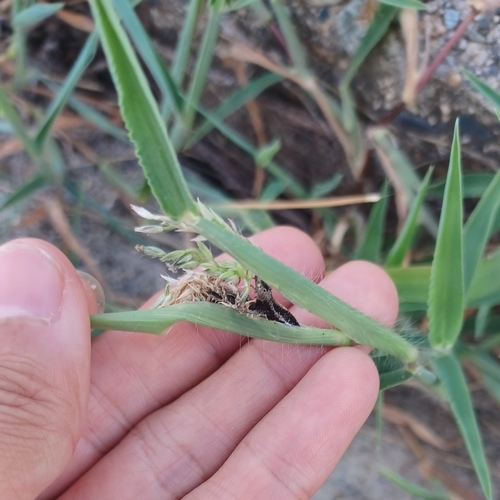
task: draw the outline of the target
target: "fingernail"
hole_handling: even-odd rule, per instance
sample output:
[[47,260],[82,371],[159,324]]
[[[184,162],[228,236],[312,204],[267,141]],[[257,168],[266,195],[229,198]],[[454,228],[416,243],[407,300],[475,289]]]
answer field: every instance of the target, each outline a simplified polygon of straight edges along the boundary
[[103,288],[99,281],[91,275],[85,272],[81,271],[77,271],[77,273],[82,280],[86,282],[93,294],[97,304],[98,308],[98,312],[100,313],[104,312],[105,306],[105,297]]
[[0,247],[0,318],[16,316],[27,316],[42,319],[50,322],[60,311],[62,296],[64,288],[64,276],[60,265],[45,251],[37,246],[22,242],[12,242]]

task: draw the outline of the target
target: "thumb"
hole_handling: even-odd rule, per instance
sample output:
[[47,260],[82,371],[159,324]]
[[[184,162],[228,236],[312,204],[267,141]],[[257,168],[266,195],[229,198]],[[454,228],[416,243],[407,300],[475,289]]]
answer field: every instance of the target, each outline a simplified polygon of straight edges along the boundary
[[0,498],[19,499],[33,499],[61,473],[70,458],[83,427],[89,390],[90,366],[90,335],[89,312],[85,290],[72,265],[60,251],[46,242],[32,239],[20,239],[0,246],[0,450]]

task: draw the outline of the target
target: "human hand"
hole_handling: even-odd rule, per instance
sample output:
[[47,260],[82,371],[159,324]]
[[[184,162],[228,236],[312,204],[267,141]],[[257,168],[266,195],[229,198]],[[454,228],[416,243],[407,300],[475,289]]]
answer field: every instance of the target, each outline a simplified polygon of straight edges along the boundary
[[[176,325],[166,336],[107,331],[91,343],[88,316],[97,310],[90,288],[81,281],[67,259],[55,247],[37,240],[17,240],[0,248],[0,499],[66,499],[159,499],[183,497],[187,499],[281,499],[308,498],[323,484],[373,407],[379,387],[376,369],[363,347],[326,348],[270,343],[184,323]],[[304,234],[292,228],[274,228],[253,238],[263,250],[322,285],[331,292],[389,328],[397,315],[397,292],[382,269],[365,262],[349,262],[322,280],[324,264],[316,245]],[[321,320],[292,305],[291,310],[301,324],[325,326]]]

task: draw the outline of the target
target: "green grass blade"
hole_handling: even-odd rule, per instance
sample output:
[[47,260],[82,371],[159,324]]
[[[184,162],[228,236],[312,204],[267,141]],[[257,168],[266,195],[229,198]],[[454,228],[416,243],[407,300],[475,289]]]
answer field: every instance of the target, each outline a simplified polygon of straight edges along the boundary
[[272,141],[262,146],[257,149],[257,153],[254,157],[254,160],[257,165],[266,168],[273,160],[273,159],[280,150],[281,148],[281,139],[273,139]]
[[401,369],[394,370],[390,372],[386,372],[379,375],[380,381],[380,385],[379,390],[384,391],[390,388],[395,387],[405,382],[413,377],[413,374],[409,371],[403,368],[399,368]]
[[222,250],[226,252],[247,268],[259,276],[284,295],[295,304],[306,309],[334,326],[358,343],[376,347],[405,361],[415,361],[418,351],[404,339],[385,327],[377,323],[345,303],[305,277],[263,252],[257,247],[218,224],[203,218],[198,218],[193,225],[194,229]]
[[495,380],[500,384],[500,362],[496,359],[489,353],[479,349],[474,349],[472,352],[470,357],[477,367],[483,372],[487,374]]
[[381,4],[377,10],[370,25],[348,67],[341,81],[340,86],[349,86],[349,85],[367,56],[385,34],[391,23],[398,11],[396,7]]
[[389,198],[388,193],[389,183],[386,181],[383,186],[380,193],[381,199],[373,205],[365,230],[364,236],[357,254],[357,258],[373,262],[380,262],[380,255],[383,243],[384,230]]
[[191,79],[181,119],[176,122],[172,132],[172,140],[177,150],[181,149],[192,127],[201,96],[205,87],[212,60],[215,52],[215,48],[218,36],[222,10],[219,5],[215,5],[209,8],[209,14],[207,24],[204,31],[194,70]]
[[433,171],[432,166],[428,171],[424,179],[416,196],[413,201],[409,212],[402,229],[389,253],[385,263],[386,267],[398,267],[402,265],[405,256],[411,247],[413,242],[414,237],[418,227],[418,219]]
[[429,339],[432,346],[439,349],[448,350],[452,347],[460,332],[463,319],[464,299],[463,261],[462,212],[461,164],[458,121],[457,120],[451,151],[446,186],[430,280],[428,307],[429,327]]
[[500,364],[489,353],[480,351],[476,349],[471,358],[479,372],[485,388],[496,401],[500,403]]
[[[488,338],[481,343],[480,348],[485,350],[489,350],[495,348],[500,345],[500,333],[492,334],[488,335]],[[488,324],[493,321],[497,325],[495,329],[496,331],[500,331],[500,316],[496,315],[492,318],[490,318],[490,322]]]
[[490,304],[479,306],[476,316],[475,320],[474,333],[474,339],[477,341],[481,339],[484,335],[488,322],[492,307]]
[[472,462],[484,494],[488,500],[493,500],[490,476],[479,430],[465,378],[460,365],[456,358],[453,355],[449,354],[444,356],[436,358],[432,360],[432,366],[438,375],[447,394],[450,405]]
[[380,3],[396,7],[401,9],[408,8],[412,8],[422,10],[427,10],[427,6],[423,3],[417,0],[379,0]]
[[113,4],[123,23],[129,35],[143,60],[161,91],[163,96],[166,101],[166,105],[177,112],[180,112],[181,102],[177,86],[165,65],[161,64],[159,56],[150,39],[148,34],[139,20],[134,10],[130,4],[129,0],[113,0]]
[[61,185],[65,177],[67,170],[66,163],[59,143],[53,138],[49,137],[47,141],[43,152],[43,156],[40,161],[44,171],[47,175],[48,181],[56,185]]
[[99,171],[106,180],[120,192],[130,201],[137,202],[139,196],[140,186],[135,186],[129,181],[119,172],[110,164],[106,162],[103,162],[98,164]]
[[198,17],[204,2],[204,0],[190,0],[186,16],[184,20],[180,37],[176,50],[174,61],[172,67],[172,76],[177,85],[181,88],[183,83],[185,71],[189,60],[195,30]]
[[401,384],[413,377],[413,373],[409,371],[401,361],[395,357],[390,355],[382,354],[377,350],[373,350],[371,354],[372,359],[377,368],[379,374],[380,382],[379,390],[383,391],[387,389]]
[[64,6],[64,2],[60,2],[56,3],[47,4],[43,3],[37,3],[32,5],[21,11],[13,17],[12,23],[15,28],[24,30],[24,31],[28,30],[54,14]]
[[236,10],[244,8],[258,1],[259,0],[237,0],[232,3],[227,5],[226,4],[225,11],[228,12],[232,12]]
[[173,217],[179,217],[188,212],[196,213],[197,208],[190,194],[172,145],[145,76],[129,41],[110,3],[103,0],[92,0],[91,5],[97,28],[119,96],[120,109],[135,147],[138,158],[153,193],[163,211]]
[[468,291],[477,267],[491,233],[493,225],[500,207],[500,172],[497,173],[467,221],[464,227],[463,237],[464,263],[464,290],[466,296]]
[[25,150],[32,159],[37,163],[40,161],[39,152],[32,138],[26,133],[24,125],[20,119],[18,113],[12,105],[8,96],[0,85],[0,107],[13,130],[15,135],[21,142]]
[[[200,108],[198,111],[213,124],[215,128],[228,138],[232,142],[254,158],[258,153],[258,149],[254,146],[243,136],[227,125],[221,120],[214,116],[210,113]],[[299,182],[284,168],[274,160],[266,166],[266,170],[283,184],[290,194],[299,198],[303,198],[307,196],[307,192]]]
[[11,12],[12,16],[15,16],[19,14],[22,10],[26,9],[35,3],[35,0],[13,0],[11,3]]
[[492,377],[487,373],[479,371],[485,388],[491,396],[493,398],[500,404],[500,382]]
[[500,112],[500,94],[489,86],[476,77],[474,74],[467,70],[463,69],[462,72],[469,81],[483,97],[487,99],[493,106],[496,112]]
[[[421,184],[421,180],[416,172],[416,168],[402,150],[394,144],[387,129],[379,128],[372,132],[371,136],[376,146],[380,148],[390,161],[391,166],[402,184],[409,198],[412,200],[420,188]],[[423,205],[420,216],[423,226],[428,230],[431,235],[436,236],[437,234],[438,225],[430,211]]]
[[118,234],[128,241],[134,244],[148,244],[151,242],[142,235],[136,232],[131,228],[127,226],[125,222],[114,216],[110,210],[102,205],[89,195],[77,184],[66,180],[64,186],[71,197],[78,202],[83,204],[87,209],[93,212],[97,215],[98,219],[103,221],[110,229]]
[[68,105],[81,116],[93,124],[103,132],[122,142],[131,143],[125,130],[111,123],[106,117],[106,116],[99,112],[95,109],[73,96],[68,99]]
[[400,488],[413,496],[427,500],[450,500],[449,496],[442,493],[433,491],[415,484],[405,478],[386,468],[382,467],[380,471],[388,480]]
[[318,199],[323,197],[335,190],[337,188],[344,177],[343,174],[337,172],[328,179],[324,181],[314,184],[311,188],[309,196],[312,199]]
[[305,49],[299,38],[287,12],[282,0],[271,0],[271,6],[274,12],[277,21],[286,43],[287,48],[294,67],[297,71],[304,73],[307,71],[307,54]]
[[[481,198],[493,179],[495,174],[489,173],[470,173],[462,175],[463,193],[462,192],[463,198]],[[434,184],[429,187],[428,192],[429,196],[438,197],[443,197],[446,182],[444,180]]]
[[400,307],[407,305],[414,305],[413,310],[426,310],[429,293],[429,287],[431,271],[431,266],[413,266],[406,268],[387,268],[386,271],[389,275],[395,284],[397,289],[400,302]]
[[52,101],[39,128],[34,140],[37,147],[42,150],[48,136],[57,117],[61,112],[79,80],[80,80],[85,70],[94,58],[97,49],[98,41],[97,33],[94,31],[88,38],[65,80],[54,99]]
[[[500,304],[500,251],[496,251],[480,261],[473,279],[467,298],[466,306],[469,308],[476,308],[488,305]],[[415,310],[426,310],[426,306],[429,295],[429,287],[431,271],[431,266],[412,266],[407,268],[387,268],[386,271],[394,282],[397,288],[401,306],[403,307],[409,304],[413,304],[417,306]]]
[[39,189],[47,185],[47,179],[42,175],[35,175],[31,180],[24,184],[14,192],[4,197],[0,202],[0,211],[1,211],[27,198]]
[[[272,73],[267,73],[251,81],[243,88],[236,91],[229,97],[216,109],[210,111],[210,115],[217,118],[219,120],[223,120],[251,100],[254,99],[269,87],[283,80],[282,76]],[[186,142],[185,149],[190,149],[215,127],[210,120],[205,120],[200,126],[195,129]]]
[[[346,151],[351,170],[355,178],[358,179],[366,162],[366,141],[365,136],[357,116],[354,99],[348,86],[341,85],[339,89],[341,101],[341,122],[346,134],[348,135],[350,147],[348,152]],[[336,106],[332,106],[333,100],[329,98],[330,107],[334,116]]]
[[293,327],[258,317],[250,317],[229,307],[207,302],[193,302],[173,305],[165,308],[104,314],[91,316],[91,328],[106,329],[114,329],[124,331],[133,331],[156,334],[160,334],[177,322],[183,321],[231,332],[254,338],[297,344],[338,346],[343,345],[350,345],[351,340],[338,331],[308,327]]

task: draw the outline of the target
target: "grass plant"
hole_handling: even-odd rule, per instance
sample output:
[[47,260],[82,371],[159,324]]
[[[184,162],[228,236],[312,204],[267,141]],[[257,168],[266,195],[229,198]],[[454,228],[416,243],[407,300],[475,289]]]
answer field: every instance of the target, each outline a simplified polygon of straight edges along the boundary
[[[163,61],[132,7],[126,0],[90,0],[95,27],[44,114],[27,128],[11,100],[18,87],[31,78],[26,65],[26,37],[29,29],[63,8],[63,4],[35,4],[19,1],[13,3],[14,34],[11,41],[11,53],[17,64],[13,84],[0,86],[0,104],[7,131],[16,136],[37,169],[32,178],[0,201],[0,211],[16,206],[41,189],[55,186],[99,215],[107,224],[134,242],[145,243],[140,234],[132,233],[69,178],[58,143],[54,139],[54,125],[67,104],[111,135],[132,142],[146,181],[163,214],[157,215],[141,209],[137,213],[150,224],[139,231],[150,234],[174,230],[196,233],[196,248],[170,254],[150,247],[148,253],[187,269],[197,265],[222,280],[244,284],[246,298],[252,277],[258,276],[293,302],[327,321],[334,329],[295,327],[243,314],[231,307],[205,301],[177,304],[162,308],[91,316],[92,327],[162,334],[178,321],[187,321],[265,340],[302,344],[339,346],[360,343],[373,347],[372,357],[379,371],[382,391],[413,378],[432,390],[450,406],[486,498],[493,499],[489,470],[462,363],[473,363],[491,397],[500,400],[500,364],[491,354],[500,344],[500,319],[493,308],[500,303],[500,251],[489,246],[492,234],[500,227],[500,174],[462,174],[459,123],[455,127],[446,180],[431,186],[432,167],[421,180],[405,155],[392,141],[387,127],[363,128],[349,87],[363,62],[403,8],[426,8],[416,0],[384,0],[342,79],[335,96],[326,90],[309,65],[309,57],[281,0],[272,0],[269,7],[259,0],[235,2],[190,0],[173,63]],[[278,138],[258,147],[223,120],[270,87],[286,79],[295,83],[311,96],[344,149],[354,177],[359,179],[367,154],[367,144],[374,146],[389,180],[381,190],[381,199],[373,207],[356,252],[358,257],[385,265],[400,294],[402,320],[428,319],[428,329],[393,331],[380,325],[261,251],[212,210],[195,201],[194,191],[199,190],[201,181],[183,173],[177,153],[195,145],[214,128],[252,157],[271,177],[260,199],[273,199],[284,192],[301,201],[317,199],[335,189],[342,179],[332,171],[331,179],[308,190],[274,158],[281,146]],[[255,51],[242,51],[241,58],[267,69],[212,110],[201,104],[215,50],[221,17],[230,10],[252,6],[276,19],[289,55],[289,64],[277,65]],[[129,135],[103,115],[80,101],[74,92],[101,43],[118,94],[120,111]],[[387,470],[383,474],[416,497],[442,499],[451,498],[441,486],[431,489],[419,487]],[[432,262],[411,263],[418,232],[423,226],[435,240]],[[401,229],[390,246],[386,241],[390,183],[394,188]],[[500,108],[500,95],[466,70],[464,75],[498,113]],[[209,16],[191,74],[187,70],[202,12]],[[241,211],[245,226],[255,229],[272,225],[271,216]],[[110,166],[102,164],[103,173],[130,199],[140,195],[119,180]],[[217,264],[203,239],[237,260],[233,266]],[[438,222],[425,202],[432,196],[442,198],[442,211]],[[463,198],[470,196],[480,199],[468,219],[463,223]],[[160,95],[156,100],[137,54],[157,85]],[[332,228],[337,220],[334,211],[316,211]],[[228,199],[224,193],[211,192],[212,200]]]

